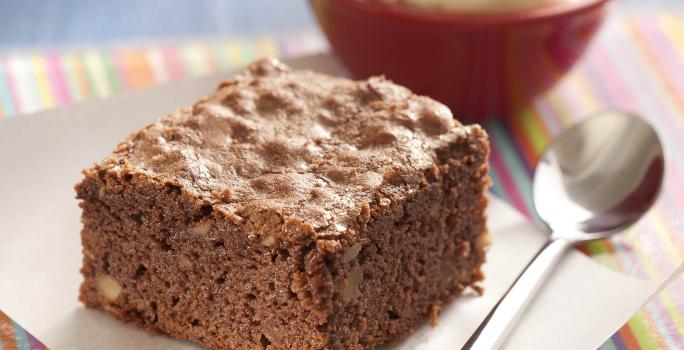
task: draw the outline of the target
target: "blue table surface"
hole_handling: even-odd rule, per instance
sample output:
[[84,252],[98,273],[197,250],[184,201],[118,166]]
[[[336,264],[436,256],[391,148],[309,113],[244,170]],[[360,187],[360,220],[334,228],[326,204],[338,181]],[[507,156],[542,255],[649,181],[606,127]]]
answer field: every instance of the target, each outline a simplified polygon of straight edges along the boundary
[[[92,0],[0,0],[0,48],[6,50],[49,46],[54,47],[87,44],[104,44],[118,42],[189,39],[199,37],[224,37],[287,33],[317,30],[315,21],[309,9],[307,0]],[[620,10],[635,11],[673,9],[684,10],[684,0],[615,0]]]

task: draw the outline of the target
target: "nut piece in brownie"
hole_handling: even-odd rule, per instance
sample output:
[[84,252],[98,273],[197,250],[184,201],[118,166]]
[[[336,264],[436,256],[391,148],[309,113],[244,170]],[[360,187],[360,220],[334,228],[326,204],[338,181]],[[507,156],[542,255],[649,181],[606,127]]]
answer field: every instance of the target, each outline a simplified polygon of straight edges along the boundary
[[444,305],[483,278],[481,270],[488,238],[485,224],[488,142],[486,133],[478,125],[462,126],[445,106],[377,76],[360,82],[304,71],[294,71],[276,61],[258,61],[233,80],[222,83],[214,93],[147,126],[125,139],[107,158],[84,171],[85,178],[76,188],[82,206],[83,282],[79,296],[86,306],[101,308],[121,320],[214,349],[371,348],[407,335]]

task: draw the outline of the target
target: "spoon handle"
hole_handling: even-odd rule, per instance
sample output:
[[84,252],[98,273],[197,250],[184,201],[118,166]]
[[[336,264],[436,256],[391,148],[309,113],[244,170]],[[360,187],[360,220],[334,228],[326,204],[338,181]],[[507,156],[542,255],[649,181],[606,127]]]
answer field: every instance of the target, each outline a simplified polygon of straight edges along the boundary
[[550,239],[541,249],[490,312],[462,349],[479,350],[493,350],[499,348],[522,314],[526,307],[539,289],[542,283],[557,264],[560,259],[573,244],[563,238]]

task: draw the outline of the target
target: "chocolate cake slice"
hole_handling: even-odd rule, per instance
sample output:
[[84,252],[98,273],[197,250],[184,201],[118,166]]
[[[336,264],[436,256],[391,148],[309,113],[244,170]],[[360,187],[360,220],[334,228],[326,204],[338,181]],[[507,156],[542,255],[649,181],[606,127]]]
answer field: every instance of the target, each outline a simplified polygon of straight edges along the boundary
[[85,179],[75,187],[82,206],[83,282],[79,295],[85,306],[103,309],[118,319],[214,349],[361,349],[401,339],[467,288],[478,290],[488,237],[485,222],[488,144],[486,133],[478,125],[462,126],[445,106],[377,76],[360,82],[304,71],[293,71],[276,61],[258,61],[233,80],[222,83],[214,93],[151,124],[127,137],[107,158],[84,171]]

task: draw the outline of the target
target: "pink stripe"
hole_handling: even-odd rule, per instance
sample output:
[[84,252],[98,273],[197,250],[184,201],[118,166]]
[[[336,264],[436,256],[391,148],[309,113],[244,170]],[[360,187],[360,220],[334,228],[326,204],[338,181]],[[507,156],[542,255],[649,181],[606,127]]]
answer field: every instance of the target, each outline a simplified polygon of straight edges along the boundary
[[[601,61],[597,67],[601,67],[598,71],[607,75],[604,78],[599,80],[594,78],[591,72],[587,72],[588,64],[581,65],[575,73],[587,78],[592,83],[585,88],[590,88],[605,83],[609,83],[611,92],[620,91],[624,93],[625,89],[619,84],[615,84],[616,77],[619,78],[618,74],[609,74],[603,70],[607,67],[613,67],[607,63],[604,54],[594,51],[588,59],[595,59]],[[556,90],[563,99],[567,101],[563,107],[570,113],[579,114],[578,111],[582,110],[583,104],[579,103],[577,96],[577,91],[570,91],[569,85]],[[645,273],[636,256],[631,250],[625,250],[625,245],[619,240],[613,240],[615,249],[621,252],[616,257],[622,260],[627,260],[632,268],[637,268],[642,275]],[[656,318],[661,320],[668,319],[666,314],[667,310],[661,302],[657,302],[649,308]],[[660,271],[666,271],[669,267],[665,268],[662,260],[656,263]],[[616,100],[629,101],[630,106],[634,106],[634,99],[628,98],[619,98]],[[610,101],[605,99],[600,99],[605,103]],[[590,95],[596,96],[593,90]],[[659,251],[663,252],[662,247]],[[665,242],[656,242],[662,244]]]
[[299,55],[306,52],[306,47],[305,43],[303,39],[303,35],[296,35],[295,37],[296,45],[295,47],[297,51],[293,52],[293,55]]
[[[609,100],[607,102],[619,108],[623,108],[627,110],[637,112],[646,109],[638,105],[638,99],[628,89],[628,84],[624,82],[620,74],[615,69],[613,63],[608,60],[608,56],[604,53],[602,48],[597,48],[598,53],[591,63],[595,63],[596,67],[595,72],[597,78],[592,82],[597,86],[603,86]],[[674,179],[683,179],[682,175],[677,171],[676,167],[667,167],[667,172],[674,175],[667,179],[666,185],[675,193],[684,193],[684,188],[680,181],[674,181]],[[672,196],[665,194],[660,199],[671,202],[667,204],[680,208],[684,208],[684,199],[680,196]],[[658,111],[657,115],[648,117],[658,117],[664,114],[665,118],[659,118],[659,125],[669,124],[667,129],[669,129],[675,126],[670,124],[670,119],[665,111],[660,108],[660,104],[658,104]],[[653,90],[649,89],[643,89],[639,93],[644,94],[648,94]],[[651,96],[650,100],[656,100],[656,96]],[[673,199],[677,203],[671,203]]]
[[[529,138],[525,138],[526,129],[522,126],[515,127],[514,124],[520,123],[520,113],[525,112],[529,112],[535,120],[534,122],[542,128],[546,127],[538,124],[538,118],[534,118],[537,111],[530,107],[530,102],[533,101],[532,93],[531,80],[529,76],[522,76],[526,73],[519,70],[511,71],[513,66],[505,68],[517,79],[512,83],[520,85],[521,89],[518,90],[518,94],[513,93],[513,105],[516,116],[506,124],[506,131],[510,138],[511,142],[523,168],[528,169],[534,169],[536,159],[532,159],[533,155],[527,156],[526,148],[533,152],[533,144]],[[513,67],[525,67],[524,55],[519,55],[515,48],[513,52],[509,47],[508,50],[509,54],[515,53],[511,59],[517,61]],[[519,192],[516,189],[516,196],[520,196]]]
[[[558,107],[565,110],[564,114],[568,116],[570,121],[561,122],[562,125],[567,126],[568,123],[581,118],[585,112],[586,108],[579,97],[575,87],[570,82],[570,80],[566,80],[554,90],[554,91],[561,105]],[[578,74],[581,75],[580,71],[581,67],[577,67],[574,74]],[[558,112],[559,116],[560,112]]]
[[168,73],[169,80],[177,79],[181,78],[185,76],[185,71],[183,67],[178,58],[179,48],[165,47],[160,49],[166,70]]
[[[614,257],[627,263],[628,269],[622,270],[630,272],[631,276],[635,274],[642,277],[648,276],[643,266],[638,257],[632,249],[628,238],[624,236],[618,236],[618,239],[611,239],[611,242],[615,251]],[[672,325],[674,324],[668,314],[668,310],[660,298],[656,298],[655,300],[647,304],[644,309],[649,313],[656,322]],[[669,330],[667,326],[662,329],[658,329],[657,333],[663,334],[665,332],[669,334],[670,339],[675,338],[675,342],[681,344],[682,342],[681,338],[678,334],[678,332]],[[657,325],[651,325],[651,327],[657,327]]]
[[[537,76],[533,83],[529,77],[522,80],[526,82],[525,90],[529,100],[534,102],[533,89],[535,84],[540,84],[544,81],[554,80],[556,79],[560,80],[560,77],[557,78],[558,72],[554,72],[552,67],[553,61],[550,57],[544,57],[540,63],[543,69],[540,69],[541,76]],[[552,124],[558,128],[563,128],[565,125],[562,120],[559,113],[555,112],[546,114],[535,108],[533,111],[535,118],[542,128],[547,128],[547,124]],[[542,107],[548,98],[543,98],[540,106]],[[544,111],[549,113],[553,110],[549,108]],[[548,95],[551,91],[547,92]]]
[[65,78],[60,58],[56,53],[46,54],[45,56],[48,78],[52,86],[52,91],[55,97],[58,106],[62,106],[70,104],[72,100],[71,94]]
[[621,81],[620,76],[615,70],[613,64],[608,60],[608,56],[602,46],[597,46],[595,49],[596,54],[589,57],[588,64],[595,68],[592,71],[596,76],[592,83],[602,85],[609,100],[607,102],[615,107],[632,111],[637,111],[639,108],[635,100],[628,91],[625,83]]
[[10,96],[12,100],[13,105],[15,114],[18,114],[24,111],[24,106],[22,106],[17,95],[17,89],[15,81],[14,72],[10,68],[7,56],[6,58],[2,59],[2,69],[4,70]]
[[[610,62],[608,54],[604,52],[602,48],[597,47],[598,54],[596,56],[596,67],[595,72],[596,78],[592,83],[598,88],[602,88],[610,103],[620,106],[626,107],[634,111],[644,110],[645,108],[639,105],[639,101],[636,97],[633,92],[629,90],[629,85],[615,68],[614,64]],[[661,202],[668,207],[677,208],[684,208],[684,198],[676,195],[670,195],[670,193],[684,193],[684,187],[681,182],[675,180],[683,178],[676,167],[672,166],[666,169],[668,175],[665,186],[670,190],[661,196]],[[670,122],[670,119],[664,110],[661,110],[652,117],[656,117],[660,120],[657,124],[662,125]],[[647,98],[650,100],[658,100],[654,89],[641,89],[636,93],[643,94],[652,94]],[[623,46],[618,46],[619,50],[620,52],[624,51]],[[658,107],[660,109],[661,105],[657,103]],[[668,128],[674,127],[669,125]]]
[[[646,96],[646,100],[653,101],[649,104],[657,111],[649,111],[653,114],[648,116],[649,118],[658,119],[657,125],[665,128],[661,131],[671,134],[683,130],[682,125],[677,123],[677,116],[671,113],[684,113],[677,104],[671,102],[669,110],[665,105],[668,101],[669,96],[660,94],[658,90],[653,88],[649,88],[649,85],[656,85],[660,87],[664,94],[668,92],[662,80],[667,78],[660,75],[657,69],[651,69],[650,63],[646,57],[638,57],[635,55],[633,59],[640,61],[636,63],[633,60],[631,65],[643,67],[643,75],[650,75],[652,79],[644,79],[640,89],[633,93],[626,93],[623,99],[637,101],[636,93]],[[680,169],[681,164],[677,163],[667,168],[668,175],[674,175],[668,177],[666,185],[671,191],[660,197],[668,205],[673,205],[672,201],[676,202],[675,207],[680,208],[684,208],[684,197],[676,195],[670,195],[670,193],[684,193],[684,186],[681,181],[684,177]],[[631,42],[637,46],[632,47],[634,53],[643,52],[639,46],[634,43],[639,40],[637,38]],[[675,143],[671,145],[676,150],[681,150],[681,143]],[[642,109],[637,107],[637,110],[648,110],[644,105]],[[620,52],[629,51],[625,48],[621,48]],[[616,74],[615,79],[619,79],[622,77]],[[676,156],[678,152],[671,152]],[[659,54],[654,51],[654,56]]]
[[285,40],[285,44],[284,46],[285,50],[284,55],[285,57],[294,56],[301,52],[302,51],[301,46],[301,40],[299,36],[298,35],[296,36],[290,37]]
[[550,102],[550,92],[546,98],[537,99],[534,103],[534,108],[542,119],[547,128],[552,135],[559,133],[565,128],[565,125],[562,123],[560,115],[558,112]]
[[499,184],[507,196],[513,206],[524,215],[529,218],[531,214],[527,208],[525,202],[521,196],[519,191],[515,185],[513,180],[510,175],[508,167],[504,163],[501,157],[496,150],[496,147],[492,147],[490,157],[490,161],[496,172],[500,181]]
[[[623,88],[616,88],[606,89],[609,97],[619,103],[629,104],[635,110],[644,110],[646,106],[641,106],[640,100],[635,97],[629,83],[614,68],[614,63],[610,62],[610,54],[600,55],[607,59],[600,63],[596,72],[598,79],[594,82],[598,86],[608,83],[613,83]],[[665,249],[662,245],[667,243],[659,239],[651,239],[651,250],[655,251],[654,264],[661,273],[672,269],[672,264],[667,262],[665,258],[667,254]],[[620,253],[618,257],[631,260],[634,267],[638,268],[641,274],[645,273],[637,257],[633,252],[624,250],[623,246],[630,246],[622,244],[623,240],[629,242],[626,237],[622,237],[618,240],[613,240],[615,247]],[[652,306],[651,311],[655,319],[663,321],[667,324],[672,324],[671,318],[665,305],[658,299]],[[614,52],[619,52],[624,55],[629,35],[621,30],[621,41],[615,41],[617,45],[613,47]],[[656,113],[660,120],[658,124],[662,125],[670,121],[660,103],[655,102],[656,108],[660,111]],[[659,332],[667,332],[670,337],[676,339],[677,343],[682,343],[681,335],[677,332],[662,328]],[[676,181],[669,181],[665,186],[675,193],[683,193]],[[641,223],[634,229],[643,232],[648,232],[653,230],[646,221]],[[655,91],[647,88],[639,88],[638,94],[648,94]],[[652,93],[647,99],[654,101],[658,100],[659,94]],[[672,197],[666,193],[660,200],[666,201]],[[632,66],[645,68],[644,65],[632,62]],[[646,220],[658,220],[648,216]],[[668,172],[673,172],[673,167],[669,167]],[[638,73],[651,74],[643,70]],[[681,295],[681,291],[676,292]],[[680,202],[679,207],[682,207]]]

